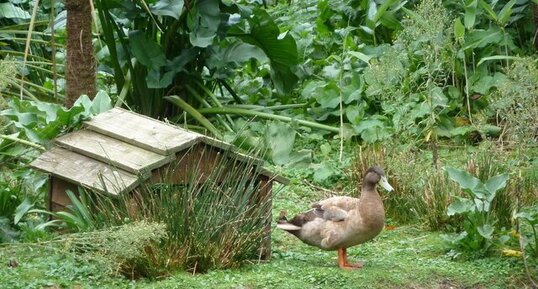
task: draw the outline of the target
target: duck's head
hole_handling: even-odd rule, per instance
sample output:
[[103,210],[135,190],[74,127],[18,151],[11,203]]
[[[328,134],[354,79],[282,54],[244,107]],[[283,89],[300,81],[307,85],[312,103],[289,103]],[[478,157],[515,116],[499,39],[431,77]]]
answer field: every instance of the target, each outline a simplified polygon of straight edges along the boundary
[[390,192],[391,191],[393,191],[393,188],[388,182],[383,169],[379,167],[375,166],[368,168],[364,177],[363,183],[367,184],[371,186],[375,186],[376,184],[380,184],[383,188]]

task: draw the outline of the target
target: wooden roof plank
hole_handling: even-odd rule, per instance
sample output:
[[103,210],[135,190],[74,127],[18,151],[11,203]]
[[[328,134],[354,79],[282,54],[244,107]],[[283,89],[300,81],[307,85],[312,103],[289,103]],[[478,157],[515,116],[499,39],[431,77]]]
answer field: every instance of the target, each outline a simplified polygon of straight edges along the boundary
[[59,147],[54,147],[41,155],[30,164],[31,167],[44,171],[65,180],[90,189],[115,195],[130,191],[136,187],[140,181],[139,177],[135,175],[85,156]]
[[170,162],[174,159],[174,155],[165,156],[130,144],[117,139],[106,136],[90,130],[81,130],[62,136],[55,140],[58,145],[73,151],[122,169],[134,174],[149,174],[151,170],[159,167]]
[[85,122],[86,126],[90,129],[105,135],[122,140],[136,146],[164,155],[169,155],[189,147],[198,142],[201,135],[170,125],[160,121],[118,108],[115,108],[98,115],[89,121]]

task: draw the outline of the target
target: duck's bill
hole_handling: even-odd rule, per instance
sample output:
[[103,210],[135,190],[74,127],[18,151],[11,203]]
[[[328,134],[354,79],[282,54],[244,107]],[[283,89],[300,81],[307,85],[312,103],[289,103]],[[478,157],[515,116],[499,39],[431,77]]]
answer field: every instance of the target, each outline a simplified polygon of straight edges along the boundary
[[379,183],[385,190],[389,191],[389,192],[394,190],[392,186],[388,183],[387,178],[384,176],[382,176],[380,181]]

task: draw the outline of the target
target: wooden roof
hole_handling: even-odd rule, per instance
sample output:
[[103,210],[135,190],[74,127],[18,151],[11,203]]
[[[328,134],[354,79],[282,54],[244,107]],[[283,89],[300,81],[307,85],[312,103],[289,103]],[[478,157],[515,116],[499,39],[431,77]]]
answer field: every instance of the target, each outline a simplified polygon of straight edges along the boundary
[[[41,155],[29,165],[32,167],[41,170],[68,181],[90,189],[117,195],[131,190],[150,177],[151,170],[162,166],[175,160],[175,153],[187,149],[200,142],[225,150],[231,151],[241,160],[248,160],[256,166],[262,166],[262,161],[234,151],[234,147],[227,143],[156,120],[118,107],[98,115],[84,123],[86,128],[67,134],[56,139],[54,147]],[[261,173],[278,182],[287,183],[287,179],[273,174],[262,168]]]

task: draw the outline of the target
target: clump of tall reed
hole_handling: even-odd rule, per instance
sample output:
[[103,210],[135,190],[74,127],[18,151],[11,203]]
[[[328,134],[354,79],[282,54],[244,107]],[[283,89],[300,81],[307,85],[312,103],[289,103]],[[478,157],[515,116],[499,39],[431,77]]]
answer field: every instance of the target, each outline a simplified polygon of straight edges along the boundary
[[[226,268],[235,267],[249,260],[255,260],[268,253],[264,245],[267,241],[270,218],[271,202],[267,180],[261,177],[261,168],[255,159],[231,152],[221,151],[211,152],[212,148],[207,148],[195,154],[187,154],[194,158],[187,162],[188,166],[171,166],[161,172],[161,178],[145,185],[128,195],[123,195],[117,198],[93,194],[86,207],[92,214],[74,214],[80,217],[89,218],[92,225],[88,228],[99,228],[142,221],[164,224],[167,236],[159,242],[148,243],[144,250],[145,256],[123,266],[129,269],[122,272],[129,278],[162,276],[176,270],[185,270],[195,273],[202,273],[213,268]],[[205,155],[215,153],[218,157],[209,163]],[[186,176],[184,180],[179,182],[177,176]]]

